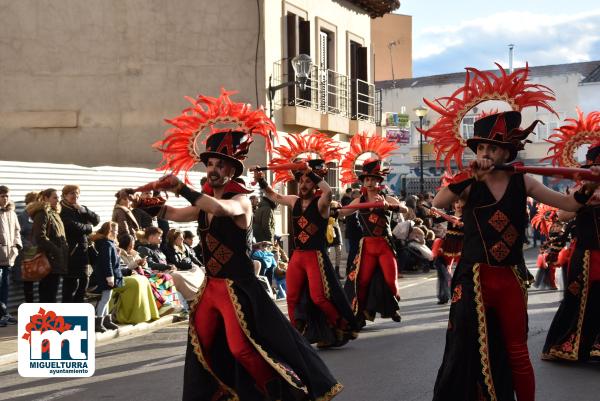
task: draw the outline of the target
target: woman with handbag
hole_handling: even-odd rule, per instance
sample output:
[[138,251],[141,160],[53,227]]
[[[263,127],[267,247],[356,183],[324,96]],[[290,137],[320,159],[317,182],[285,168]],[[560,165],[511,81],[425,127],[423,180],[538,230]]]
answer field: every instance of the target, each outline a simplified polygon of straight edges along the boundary
[[34,281],[25,278],[23,272],[23,261],[27,252],[31,250],[34,246],[32,228],[33,230],[33,220],[26,210],[27,206],[33,202],[35,202],[38,196],[38,192],[30,192],[25,195],[24,202],[26,208],[18,213],[18,218],[21,229],[20,233],[23,247],[20,252],[17,260],[15,263],[15,267],[17,269],[17,281],[22,281],[23,287],[24,299],[26,303],[34,303]]
[[48,261],[50,266],[49,273],[39,281],[39,302],[55,303],[57,300],[57,295],[60,277],[67,272],[67,263],[69,251],[64,226],[60,214],[60,209],[59,198],[56,190],[51,187],[39,193],[37,200],[26,207],[26,211],[33,218],[32,234],[34,243],[37,245],[39,251],[43,252]]
[[109,302],[114,288],[122,287],[123,283],[123,278],[120,265],[120,261],[118,249],[116,243],[116,239],[118,231],[118,223],[110,221],[103,223],[99,230],[91,237],[98,254],[93,267],[93,276],[96,287],[91,291],[101,294],[101,298],[98,302],[96,308],[95,331],[103,333],[107,330],[119,329],[117,325],[113,323],[109,311]]

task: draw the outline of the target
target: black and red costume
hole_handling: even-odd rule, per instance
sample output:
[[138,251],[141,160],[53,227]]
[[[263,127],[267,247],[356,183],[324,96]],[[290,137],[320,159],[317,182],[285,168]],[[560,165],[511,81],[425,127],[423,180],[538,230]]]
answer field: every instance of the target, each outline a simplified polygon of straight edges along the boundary
[[[230,217],[213,217],[209,223],[206,212],[199,212],[198,227],[206,270],[206,279],[191,306],[189,336],[184,375],[184,400],[209,400],[218,399],[263,400],[264,396],[257,388],[268,387],[275,381],[284,386],[282,399],[329,400],[342,389],[313,349],[297,332],[268,296],[254,274],[253,264],[250,258],[252,231],[240,229]],[[239,193],[239,185],[231,182],[222,198],[229,199]]]
[[451,292],[451,280],[452,276],[451,269],[458,264],[462,250],[464,233],[463,235],[462,222],[460,224],[449,221],[447,230],[444,238],[439,238],[435,240],[432,249],[434,260],[434,265],[436,269],[438,278],[437,283],[437,290],[438,304],[445,304],[450,300]]
[[454,222],[448,222],[448,226],[446,234],[443,241],[442,248],[442,255],[447,266],[454,264],[455,266],[459,262],[463,246],[464,235],[462,225],[453,223]]
[[572,241],[572,252],[570,260],[567,266],[567,285],[564,291],[564,296],[550,327],[543,350],[543,359],[559,359],[573,361],[586,361],[592,359],[600,359],[600,293],[600,205],[584,207],[577,212],[575,223],[576,236]]
[[[189,332],[184,371],[183,401],[266,400],[329,400],[342,390],[342,385],[336,381],[310,344],[296,331],[267,294],[255,275],[251,252],[252,225],[241,229],[232,216],[209,215],[203,208],[198,214],[198,229],[206,273],[206,278],[190,307]],[[234,172],[222,189],[220,199],[227,200],[249,192],[238,177],[242,174],[244,167],[242,163],[252,142],[252,134],[259,133],[269,139],[275,127],[262,110],[254,110],[245,104],[232,102],[224,91],[219,98],[200,97],[193,102],[195,110],[187,109],[181,116],[168,121],[177,128],[168,131],[167,137],[156,145],[164,154],[165,168],[188,171],[199,160],[208,166],[211,158],[224,159]],[[205,193],[198,193],[178,181],[175,186],[169,185],[173,176],[157,181],[197,206],[203,196],[213,196],[213,189],[208,183],[203,189]],[[197,140],[204,132],[209,132],[206,142],[206,151],[199,153]],[[157,215],[169,213],[164,206]]]
[[[542,358],[575,361],[600,360],[600,204],[583,206],[577,213],[575,219],[575,237],[571,242],[571,255],[567,268],[567,281],[564,291],[564,296],[550,327],[543,350]],[[586,157],[588,165],[600,165],[600,143],[589,148]]]
[[[460,260],[452,279],[452,298],[443,360],[436,380],[433,401],[513,400],[515,392],[519,401],[534,401],[535,380],[527,346],[527,335],[528,329],[526,280],[527,276],[522,249],[526,224],[526,192],[523,174],[514,174],[510,178],[507,188],[501,199],[495,199],[485,182],[471,179],[467,182],[470,188],[463,210],[463,222],[464,244]],[[475,122],[475,136],[468,141],[469,146],[476,146],[477,138],[510,147],[510,142],[503,142],[502,132],[505,137],[520,125],[520,113],[508,112],[487,116]],[[461,183],[448,186],[455,194],[462,194]],[[517,153],[511,151],[512,159]]]
[[562,224],[553,224],[548,234],[548,238],[540,248],[540,252],[537,265],[538,269],[533,286],[542,289],[558,289],[556,278],[556,269],[561,267],[565,262],[558,257],[562,255],[561,252],[565,247],[568,238],[562,230]]
[[309,342],[315,343],[319,346],[337,346],[345,344],[348,340],[356,338],[356,323],[349,303],[337,279],[326,249],[326,231],[328,219],[322,216],[318,207],[319,196],[315,196],[306,208],[302,211],[302,198],[297,200],[292,211],[293,229],[293,252],[290,259],[286,275],[288,314],[292,323],[302,332]]
[[[384,318],[391,318],[396,321],[400,322],[399,305],[400,299],[396,281],[398,272],[395,249],[393,245],[391,229],[392,211],[381,208],[359,210],[358,215],[363,234],[359,244],[359,249],[347,278],[344,288],[359,324],[364,326],[364,319],[373,321],[377,312]],[[358,178],[362,179],[367,176],[375,176],[382,179],[381,170],[381,160],[373,161],[363,165],[363,174]],[[362,195],[360,199],[361,204],[367,202],[367,195]]]

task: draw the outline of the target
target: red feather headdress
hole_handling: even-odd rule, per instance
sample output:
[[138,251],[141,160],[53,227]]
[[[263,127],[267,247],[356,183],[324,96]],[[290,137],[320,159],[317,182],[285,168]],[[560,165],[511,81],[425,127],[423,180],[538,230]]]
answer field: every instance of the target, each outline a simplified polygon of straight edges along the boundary
[[[295,162],[298,158],[307,160],[320,159],[324,160],[325,164],[339,161],[341,157],[341,149],[339,143],[326,135],[315,130],[308,134],[294,133],[287,135],[284,139],[287,145],[281,144],[274,149],[274,157],[268,165],[272,167]],[[294,180],[294,176],[290,170],[275,170],[273,185],[280,182],[285,183]]]
[[453,159],[456,163],[459,169],[463,169],[462,156],[467,141],[460,135],[460,128],[463,118],[472,108],[481,103],[490,100],[498,100],[507,102],[514,111],[520,111],[526,107],[540,107],[556,114],[548,102],[555,100],[553,91],[545,85],[527,83],[529,72],[528,66],[516,70],[509,75],[498,63],[500,76],[490,71],[481,71],[470,67],[466,68],[465,84],[454,92],[450,97],[442,97],[431,101],[423,99],[425,103],[441,116],[430,129],[422,131],[424,135],[432,140],[436,154],[438,165],[443,157],[445,167],[449,170]]
[[350,146],[349,150],[345,155],[340,165],[341,171],[341,176],[340,180],[344,185],[348,185],[357,181],[358,177],[355,171],[356,163],[360,156],[370,153],[375,155],[370,160],[374,159],[383,161],[385,158],[390,156],[398,147],[395,143],[388,141],[385,137],[375,136],[370,136],[366,133],[361,133],[353,136],[350,142]]
[[[249,137],[245,142],[245,152],[252,141],[252,135],[257,134],[265,137],[267,151],[271,151],[273,136],[277,135],[276,127],[266,115],[262,108],[254,109],[247,103],[234,103],[229,96],[237,92],[227,91],[222,88],[221,95],[217,98],[199,95],[197,99],[185,97],[193,106],[185,109],[180,115],[172,119],[164,119],[167,123],[173,126],[165,132],[165,138],[151,145],[162,152],[162,160],[157,170],[162,171],[171,171],[176,175],[183,170],[185,174],[185,182],[189,184],[188,172],[196,163],[200,162],[199,154],[203,151],[201,146],[209,136],[221,132],[234,131],[247,133]],[[234,156],[240,160],[246,155],[242,150],[239,155]]]
[[564,121],[571,123],[562,126],[556,129],[557,132],[551,135],[546,141],[552,144],[548,152],[551,156],[545,157],[540,161],[551,160],[552,164],[556,166],[567,167],[580,167],[582,163],[578,163],[575,157],[575,153],[580,146],[587,144],[592,145],[600,141],[600,112],[596,111],[589,113],[586,118],[583,113],[577,108],[578,119],[569,118]]
[[549,234],[550,229],[552,225],[557,218],[557,213],[558,209],[544,204],[539,203],[538,206],[536,215],[531,219],[531,226],[540,231],[546,238]]

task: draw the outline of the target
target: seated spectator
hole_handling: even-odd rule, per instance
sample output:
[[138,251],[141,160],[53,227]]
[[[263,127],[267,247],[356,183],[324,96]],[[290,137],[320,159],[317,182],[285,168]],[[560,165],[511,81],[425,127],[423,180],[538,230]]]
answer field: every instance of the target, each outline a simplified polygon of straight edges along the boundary
[[159,247],[161,242],[162,234],[162,230],[156,227],[149,227],[144,230],[144,234],[141,239],[137,250],[142,258],[146,258],[147,265],[144,269],[144,274],[149,280],[153,288],[153,292],[161,315],[167,314],[181,308],[182,303],[177,293],[177,289],[170,273],[176,270],[176,266],[167,264],[166,257]]
[[202,251],[201,244],[199,241],[198,244],[194,245],[195,239],[196,238],[195,234],[191,231],[186,230],[183,233],[184,242],[185,244],[197,259],[201,262],[203,261]]
[[96,233],[92,237],[95,248],[98,252],[93,268],[93,276],[96,286],[90,291],[102,295],[96,307],[95,331],[103,333],[107,330],[119,329],[117,325],[113,323],[109,311],[109,302],[112,296],[113,288],[117,288],[123,286],[123,278],[120,267],[120,261],[117,248],[115,242],[118,230],[118,225],[114,222],[105,222]]
[[118,237],[126,234],[135,235],[140,228],[138,223],[132,211],[133,190],[126,190],[124,189],[119,191],[115,194],[116,202],[113,210],[112,219],[113,221],[117,222],[119,228]]
[[201,262],[196,258],[193,252],[184,242],[183,233],[175,229],[171,229],[167,237],[167,245],[165,248],[166,252],[167,263],[176,266],[177,270],[172,272],[171,274],[178,290],[183,296],[186,301],[191,302],[194,298],[204,279],[205,275]]
[[144,268],[147,267],[146,259],[141,257],[133,248],[134,242],[134,238],[128,234],[119,238],[119,253],[121,261],[121,268],[124,278],[122,287],[113,290],[114,295],[111,301],[111,310],[117,322],[125,324],[135,324],[158,319],[160,315],[154,296],[152,285],[144,273]]
[[275,268],[274,275],[274,284],[276,292],[276,299],[285,299],[287,295],[286,276],[289,259],[287,255],[283,249],[283,245],[281,237],[275,236],[275,240],[273,248],[273,253],[277,264]]
[[267,277],[270,284],[272,284],[273,280],[273,275],[276,264],[275,260],[274,255],[271,251],[272,247],[271,243],[267,241],[263,241],[253,245],[253,250],[251,255],[251,259],[258,260],[261,264],[261,268],[260,275]]
[[[151,226],[157,226],[156,218],[147,213],[144,209],[139,207],[136,207],[131,210],[141,230]],[[140,194],[139,197],[141,199],[149,198],[153,196],[151,191],[147,191]]]

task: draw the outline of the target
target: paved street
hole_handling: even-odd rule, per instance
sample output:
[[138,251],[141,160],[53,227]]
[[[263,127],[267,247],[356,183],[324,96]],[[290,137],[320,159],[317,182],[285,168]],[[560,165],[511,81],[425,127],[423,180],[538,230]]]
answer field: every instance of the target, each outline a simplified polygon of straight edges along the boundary
[[[443,351],[446,320],[449,307],[436,305],[434,275],[407,275],[399,281],[403,297],[402,308],[403,322],[399,324],[390,321],[376,322],[367,326],[360,338],[345,348],[320,352],[333,372],[345,386],[345,391],[335,400],[346,401],[431,401],[433,384]],[[92,378],[65,380],[19,378],[14,365],[0,368],[0,400],[37,401],[60,400],[70,401],[81,400],[178,400],[181,394],[186,324],[176,324],[139,337],[130,337],[101,346],[97,350],[97,372]],[[537,399],[547,401],[597,401],[600,393],[600,365],[571,365],[558,363],[542,362],[539,357],[548,327],[560,298],[560,292],[535,290],[530,293],[529,304],[530,328],[529,344],[537,380]]]

